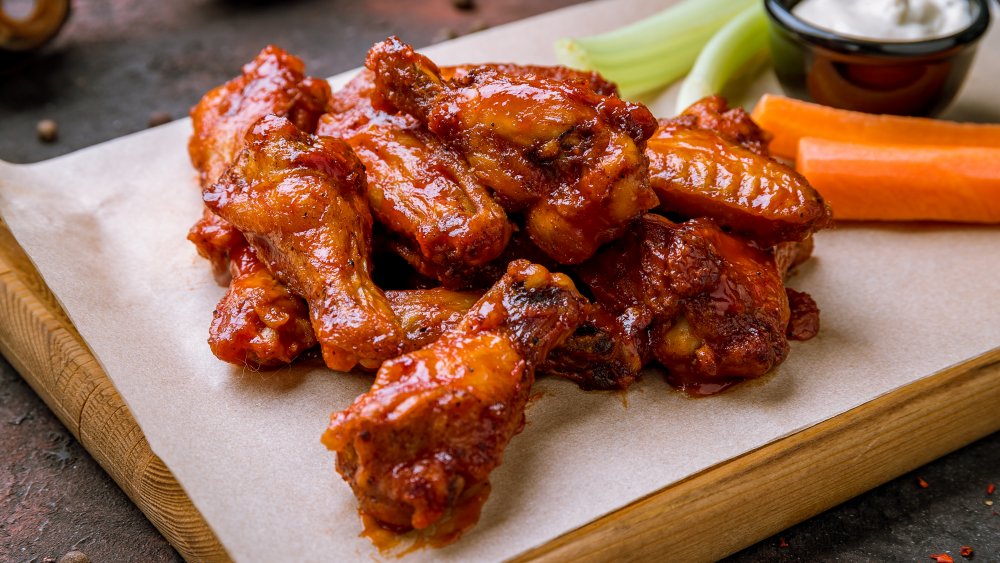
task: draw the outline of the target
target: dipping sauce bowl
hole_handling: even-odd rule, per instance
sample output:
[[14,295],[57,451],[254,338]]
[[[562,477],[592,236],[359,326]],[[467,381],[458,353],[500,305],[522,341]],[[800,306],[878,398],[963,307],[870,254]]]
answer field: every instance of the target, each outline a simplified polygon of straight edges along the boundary
[[784,91],[790,96],[840,108],[875,113],[926,116],[936,115],[949,104],[957,93],[969,70],[978,42],[991,23],[988,0],[970,0],[971,18],[969,26],[951,35],[916,41],[890,41],[862,39],[819,28],[793,15],[792,9],[800,0],[764,0],[770,24],[771,50],[775,71]]

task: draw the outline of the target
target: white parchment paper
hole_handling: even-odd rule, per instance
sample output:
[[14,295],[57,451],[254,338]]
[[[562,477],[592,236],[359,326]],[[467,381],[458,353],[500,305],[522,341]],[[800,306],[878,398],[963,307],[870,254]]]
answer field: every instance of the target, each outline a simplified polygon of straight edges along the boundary
[[[370,384],[367,376],[333,373],[315,364],[256,374],[215,360],[205,342],[212,309],[223,293],[184,236],[202,208],[185,147],[191,124],[185,120],[36,165],[16,166],[0,163],[0,212],[96,355],[135,416],[155,452],[165,461],[230,553],[238,561],[340,561],[376,557],[376,551],[361,537],[354,496],[333,469],[333,457],[318,442],[331,411],[344,408]],[[452,547],[411,553],[406,562],[498,560],[516,555],[694,473],[840,413],[1000,344],[1000,229],[990,226],[846,226],[817,236],[816,256],[789,285],[810,292],[822,307],[822,332],[811,342],[793,344],[790,359],[772,376],[708,400],[688,400],[651,373],[628,393],[627,406],[619,393],[582,392],[566,381],[542,380],[536,387],[545,394],[530,406],[526,430],[514,439],[493,479],[494,488],[479,525]],[[492,60],[552,64],[554,38],[603,31],[642,17],[670,3],[629,0],[586,4],[426,49],[441,64]],[[1000,122],[995,69],[1000,61],[1000,40],[995,29],[984,42],[967,88],[950,116]],[[671,91],[652,101],[653,110],[669,114],[674,97]],[[778,88],[769,75],[751,88],[747,97]]]

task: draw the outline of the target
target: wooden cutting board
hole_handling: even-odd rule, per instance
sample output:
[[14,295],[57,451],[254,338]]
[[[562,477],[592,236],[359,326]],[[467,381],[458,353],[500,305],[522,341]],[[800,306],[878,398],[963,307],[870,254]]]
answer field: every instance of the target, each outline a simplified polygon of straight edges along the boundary
[[[627,554],[640,560],[713,560],[726,556],[988,434],[1000,430],[1000,347],[982,354],[807,429],[710,468],[519,556],[517,561],[608,560]],[[0,320],[0,350],[66,426],[187,561],[228,561],[228,555],[164,463],[155,455],[119,394],[5,225],[0,220]],[[948,416],[940,416],[941,405],[949,405]]]

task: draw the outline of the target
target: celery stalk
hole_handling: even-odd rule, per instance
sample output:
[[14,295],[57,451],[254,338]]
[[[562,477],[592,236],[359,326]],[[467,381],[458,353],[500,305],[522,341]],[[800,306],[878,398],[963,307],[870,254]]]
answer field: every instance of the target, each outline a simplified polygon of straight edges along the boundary
[[741,12],[714,35],[701,52],[687,77],[681,86],[677,101],[677,113],[681,112],[692,104],[705,96],[719,93],[730,79],[750,64],[768,49],[768,26],[762,3],[758,3]]
[[557,57],[562,64],[575,68],[598,71],[607,79],[617,83],[623,96],[630,97],[660,88],[678,79],[690,70],[699,53],[708,41],[739,12],[761,2],[759,0],[685,0],[650,17],[610,32],[589,37],[560,39],[555,45]]

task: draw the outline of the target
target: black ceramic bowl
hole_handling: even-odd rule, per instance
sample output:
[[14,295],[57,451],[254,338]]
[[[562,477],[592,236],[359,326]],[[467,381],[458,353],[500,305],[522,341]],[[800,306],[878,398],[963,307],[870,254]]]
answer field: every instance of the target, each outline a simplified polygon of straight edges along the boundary
[[969,0],[972,10],[972,22],[968,27],[952,35],[919,41],[884,41],[859,39],[816,27],[792,15],[791,10],[801,0],[764,0],[770,23],[772,56],[776,73],[787,95],[836,107],[867,112],[906,115],[935,115],[951,102],[964,80],[973,59],[977,43],[989,26],[990,12],[987,0]]

